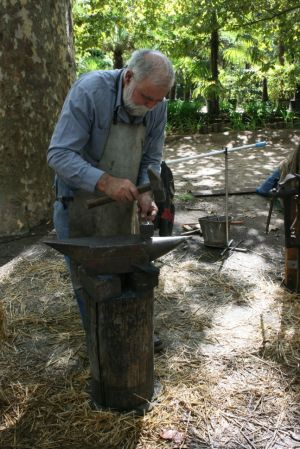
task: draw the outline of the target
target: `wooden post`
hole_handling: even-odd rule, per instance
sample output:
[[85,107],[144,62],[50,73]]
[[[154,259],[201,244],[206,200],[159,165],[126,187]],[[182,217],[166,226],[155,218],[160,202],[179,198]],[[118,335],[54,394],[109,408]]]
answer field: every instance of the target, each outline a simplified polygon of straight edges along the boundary
[[158,282],[159,270],[150,265],[150,273],[139,272],[105,276],[87,273],[82,267],[79,271],[79,276],[85,291],[88,319],[87,340],[92,380],[91,384],[93,400],[96,406],[115,409],[122,411],[142,408],[146,411],[151,401],[154,389],[153,334],[153,290]]
[[[300,228],[297,217],[299,205],[299,199],[293,198],[287,198],[284,203],[285,211],[285,232],[286,236],[285,259],[285,279],[284,283],[289,290],[294,291],[299,294],[300,291],[300,250],[299,246],[300,236]],[[293,223],[295,239],[291,239],[291,227]],[[295,240],[294,247],[293,244],[293,240]]]
[[300,293],[299,265],[300,261],[299,256],[300,249],[298,248],[292,247],[290,248],[285,248],[285,284],[288,289],[297,293]]

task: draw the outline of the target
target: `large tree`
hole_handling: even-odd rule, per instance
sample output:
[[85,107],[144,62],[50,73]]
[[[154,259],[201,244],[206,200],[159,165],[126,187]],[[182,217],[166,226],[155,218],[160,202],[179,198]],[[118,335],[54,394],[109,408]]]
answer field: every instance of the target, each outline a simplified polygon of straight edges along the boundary
[[[166,0],[113,0],[75,0],[73,9],[74,13],[74,25],[76,41],[75,41],[77,53],[79,72],[82,65],[85,70],[85,62],[90,62],[90,56],[99,55],[95,59],[99,68],[109,68],[108,60],[103,56],[110,57],[114,68],[121,68],[134,49],[146,47],[157,47],[159,42],[157,38],[160,34],[160,24],[162,20],[161,16],[165,14]],[[87,65],[87,70],[97,68]],[[103,59],[101,62],[101,55]]]
[[46,163],[46,151],[57,117],[70,84],[75,77],[71,11],[71,0],[2,0],[0,6],[1,19],[0,26],[0,147],[1,162],[0,167],[0,236],[26,232],[50,217],[51,205],[53,197],[51,187],[53,176]]

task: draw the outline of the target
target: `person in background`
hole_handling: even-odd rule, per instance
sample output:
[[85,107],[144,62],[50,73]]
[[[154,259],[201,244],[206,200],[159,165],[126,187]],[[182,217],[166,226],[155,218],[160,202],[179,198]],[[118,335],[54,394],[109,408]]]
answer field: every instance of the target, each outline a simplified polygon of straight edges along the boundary
[[268,176],[266,180],[258,187],[256,189],[256,193],[260,195],[268,197],[272,189],[277,187],[278,183],[282,181],[288,173],[300,173],[300,145],[296,149],[289,154],[287,158],[282,161],[279,166],[274,170],[272,174]]
[[261,183],[256,189],[256,193],[262,196],[266,196],[266,197],[270,196],[270,192],[272,189],[277,187],[280,177],[280,170],[281,169],[277,168],[266,178],[266,180]]
[[[167,119],[167,103],[165,98],[174,83],[175,76],[172,64],[164,54],[156,50],[142,49],[134,52],[124,69],[93,71],[82,76],[74,84],[68,93],[50,143],[47,155],[48,164],[55,172],[55,182],[56,198],[54,205],[54,225],[58,239],[74,237],[124,235],[138,232],[137,217],[153,221],[157,213],[157,207],[150,192],[139,194],[136,185],[149,182],[146,170],[150,165],[159,172],[162,158],[165,128]],[[85,321],[85,308],[75,267],[71,264],[70,268],[73,285],[83,322]],[[97,198],[102,192],[117,202],[87,210],[85,205],[87,200]]]

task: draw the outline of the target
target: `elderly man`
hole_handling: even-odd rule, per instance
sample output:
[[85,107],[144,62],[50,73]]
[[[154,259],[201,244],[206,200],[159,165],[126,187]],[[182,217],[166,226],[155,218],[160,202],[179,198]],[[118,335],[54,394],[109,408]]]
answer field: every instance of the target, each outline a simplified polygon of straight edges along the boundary
[[[141,218],[154,220],[157,212],[157,207],[150,193],[139,194],[136,185],[148,182],[147,169],[150,164],[159,171],[161,162],[167,113],[165,97],[174,83],[174,73],[171,62],[165,55],[158,51],[148,49],[135,51],[124,69],[91,72],[81,77],[72,87],[66,99],[48,149],[48,163],[56,172],[56,199],[54,207],[54,225],[59,239],[81,236],[103,236],[136,233],[136,203]],[[87,199],[94,198],[100,191],[117,201],[108,205],[87,210],[85,204]],[[73,270],[71,270],[75,292],[79,290]],[[77,298],[82,315],[84,305],[78,293]]]

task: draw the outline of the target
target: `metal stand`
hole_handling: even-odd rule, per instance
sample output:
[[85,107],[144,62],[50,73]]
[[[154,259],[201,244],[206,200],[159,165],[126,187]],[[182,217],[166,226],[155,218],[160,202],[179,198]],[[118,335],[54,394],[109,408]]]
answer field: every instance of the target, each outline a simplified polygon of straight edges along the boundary
[[226,247],[221,254],[222,256],[227,250],[234,251],[247,252],[247,249],[243,249],[238,247],[241,242],[239,242],[232,246],[234,240],[229,240],[229,228],[228,205],[228,197],[229,193],[228,186],[228,153],[230,152],[247,149],[254,148],[264,148],[266,144],[265,140],[261,142],[257,142],[253,144],[245,145],[228,149],[227,147],[220,150],[211,151],[206,153],[199,154],[195,156],[189,156],[172,160],[172,159],[166,161],[167,165],[170,165],[179,163],[183,163],[190,160],[218,155],[224,153],[225,157],[225,192],[226,200],[225,198],[226,228]]
[[229,215],[228,210],[229,210],[228,206],[229,198],[229,191],[228,170],[228,150],[226,146],[224,149],[225,171],[225,214],[226,236],[226,245],[225,249],[221,252],[221,256],[223,256],[228,250],[232,251],[247,252],[247,249],[240,248],[238,247],[239,243],[235,245],[232,246],[233,242],[233,239],[229,240]]

